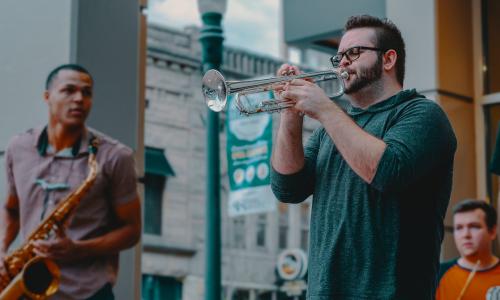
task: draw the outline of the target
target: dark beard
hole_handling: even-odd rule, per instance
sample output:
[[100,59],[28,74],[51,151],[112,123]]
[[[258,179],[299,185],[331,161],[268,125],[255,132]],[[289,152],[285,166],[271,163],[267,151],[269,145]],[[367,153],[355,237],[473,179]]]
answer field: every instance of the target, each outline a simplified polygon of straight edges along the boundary
[[351,84],[350,86],[345,89],[345,94],[349,94],[357,92],[369,85],[377,81],[381,78],[382,72],[382,57],[378,56],[377,60],[373,66],[365,69],[361,69],[358,75]]

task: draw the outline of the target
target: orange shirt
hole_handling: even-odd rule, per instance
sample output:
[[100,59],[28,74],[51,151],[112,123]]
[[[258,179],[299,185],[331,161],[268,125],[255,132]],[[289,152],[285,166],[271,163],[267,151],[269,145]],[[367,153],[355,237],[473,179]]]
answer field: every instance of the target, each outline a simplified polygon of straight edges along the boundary
[[[500,262],[491,268],[486,270],[477,271],[474,276],[464,294],[462,300],[481,300],[486,299],[486,295],[489,289],[500,285]],[[436,300],[456,300],[465,284],[471,270],[461,267],[456,263],[448,269],[441,279],[436,294]]]

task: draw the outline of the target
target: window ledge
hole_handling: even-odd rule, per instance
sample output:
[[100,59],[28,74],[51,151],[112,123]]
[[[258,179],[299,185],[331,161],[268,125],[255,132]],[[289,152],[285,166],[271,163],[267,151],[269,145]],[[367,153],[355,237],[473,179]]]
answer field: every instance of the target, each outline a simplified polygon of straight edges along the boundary
[[173,245],[164,240],[162,237],[148,234],[143,234],[143,252],[166,254],[171,254],[187,256],[192,256],[198,251],[194,248],[181,245]]

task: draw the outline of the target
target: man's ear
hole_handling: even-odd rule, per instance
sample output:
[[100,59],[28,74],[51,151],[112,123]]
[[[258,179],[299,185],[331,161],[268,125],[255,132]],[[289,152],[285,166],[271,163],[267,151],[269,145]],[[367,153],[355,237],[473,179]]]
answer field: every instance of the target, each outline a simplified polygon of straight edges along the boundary
[[490,229],[488,229],[488,232],[492,241],[496,239],[497,235],[497,226],[496,224]]
[[48,102],[49,97],[49,93],[50,94],[48,90],[45,90],[43,94],[44,101],[47,102]]
[[397,53],[395,50],[391,49],[388,49],[383,55],[383,64],[384,70],[388,71],[394,68],[397,60]]

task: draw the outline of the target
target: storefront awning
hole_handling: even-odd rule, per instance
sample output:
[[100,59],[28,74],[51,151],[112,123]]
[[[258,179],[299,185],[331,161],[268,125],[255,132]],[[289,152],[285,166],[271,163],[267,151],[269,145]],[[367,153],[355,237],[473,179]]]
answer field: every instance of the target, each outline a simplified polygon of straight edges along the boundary
[[175,173],[173,169],[165,156],[163,149],[151,147],[145,147],[145,172],[148,173],[167,177],[168,176],[175,176]]

